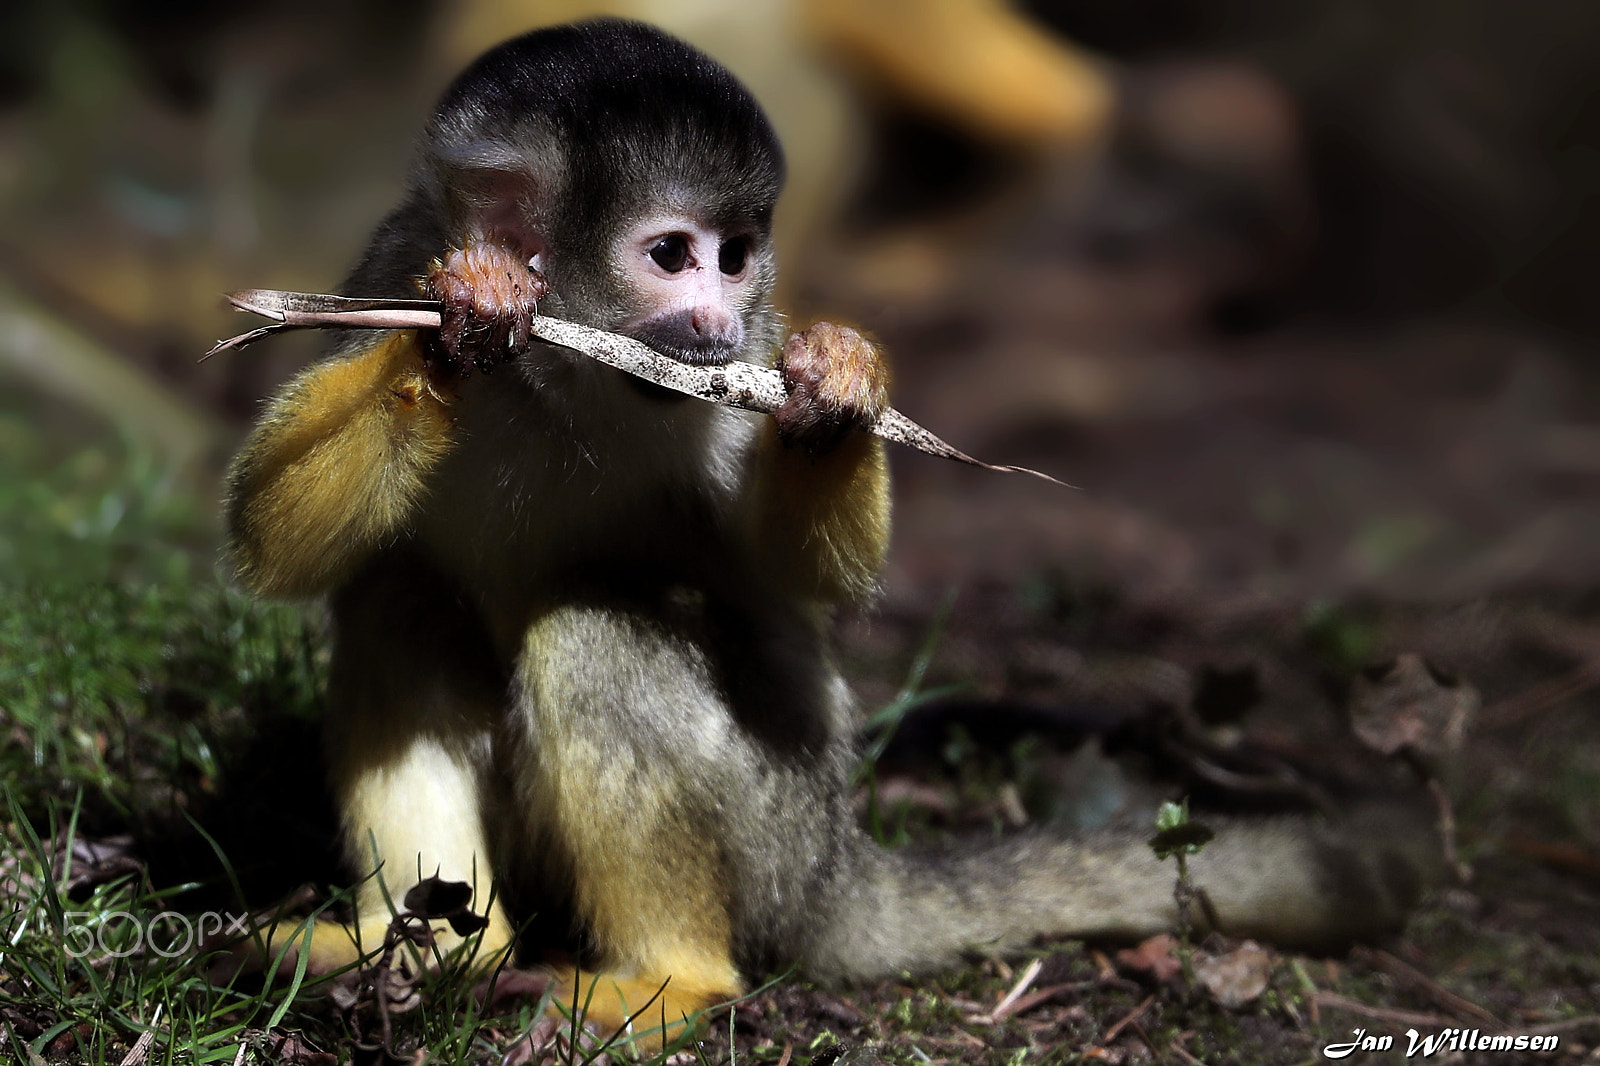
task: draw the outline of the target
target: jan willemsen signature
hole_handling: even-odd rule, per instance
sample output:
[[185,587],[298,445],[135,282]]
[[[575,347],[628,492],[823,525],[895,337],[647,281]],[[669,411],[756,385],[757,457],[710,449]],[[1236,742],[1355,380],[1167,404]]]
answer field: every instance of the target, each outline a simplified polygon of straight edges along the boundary
[[[1447,1028],[1424,1037],[1415,1029],[1408,1029],[1404,1035],[1406,1039],[1405,1057],[1431,1056],[1441,1052],[1492,1051],[1553,1051],[1559,1046],[1560,1036],[1544,1034],[1486,1034],[1480,1029]],[[1356,1052],[1385,1051],[1396,1048],[1395,1036],[1388,1034],[1369,1034],[1366,1029],[1353,1029],[1351,1041],[1328,1044],[1321,1052],[1329,1059],[1342,1059]]]

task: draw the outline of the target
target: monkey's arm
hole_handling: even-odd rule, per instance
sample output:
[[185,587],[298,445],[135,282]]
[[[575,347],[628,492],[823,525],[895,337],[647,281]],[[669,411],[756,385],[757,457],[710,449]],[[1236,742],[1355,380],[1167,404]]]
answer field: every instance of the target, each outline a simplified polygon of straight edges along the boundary
[[435,262],[424,287],[443,304],[443,322],[437,337],[426,340],[415,331],[385,332],[350,354],[303,371],[269,406],[230,469],[227,514],[231,551],[241,579],[257,594],[290,598],[317,596],[339,585],[374,548],[402,531],[426,488],[428,476],[452,446],[452,384],[478,370],[486,373],[513,355],[527,338],[529,316],[547,287],[542,277],[505,249],[487,243],[471,243]]
[[820,322],[786,342],[780,362],[791,397],[764,428],[755,454],[752,499],[753,537],[768,572],[789,591],[827,603],[859,600],[871,593],[888,547],[890,528],[889,480],[883,440],[860,430],[887,407],[888,368],[869,342],[854,330]]
[[447,397],[427,373],[421,342],[414,331],[383,333],[353,355],[321,363],[302,372],[273,401],[229,469],[227,513],[231,552],[242,581],[260,595],[291,598],[316,596],[339,584],[375,547],[403,528],[425,487],[427,476],[451,447],[452,420]]

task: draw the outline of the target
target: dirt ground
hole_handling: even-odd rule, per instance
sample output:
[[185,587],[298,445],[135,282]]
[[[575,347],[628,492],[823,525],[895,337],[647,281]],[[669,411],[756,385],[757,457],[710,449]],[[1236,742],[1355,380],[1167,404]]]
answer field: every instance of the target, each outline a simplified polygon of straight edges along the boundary
[[[955,682],[984,708],[976,718],[1015,715],[1069,740],[1179,708],[1210,723],[1211,736],[1344,781],[1348,797],[1395,777],[1352,737],[1349,710],[1363,674],[1413,652],[1455,691],[1476,697],[1465,740],[1433,763],[1458,820],[1460,854],[1471,878],[1434,891],[1400,940],[1337,962],[1305,962],[1317,987],[1366,983],[1382,1008],[1324,999],[1309,1015],[1281,1009],[1230,1015],[1202,997],[1160,996],[1139,1024],[1103,1034],[1144,999],[1143,986],[1120,987],[1072,951],[1045,963],[1093,991],[1018,1019],[1068,1046],[1120,1060],[1311,1062],[1357,1027],[1376,1034],[1479,1025],[1489,1032],[1561,1032],[1560,1058],[1583,1058],[1600,1035],[1600,904],[1597,578],[1600,574],[1600,451],[1593,366],[1583,343],[1531,324],[1469,311],[1361,325],[1306,318],[1243,338],[1196,327],[1193,313],[1207,296],[1204,273],[1059,260],[1043,264],[996,254],[939,299],[893,315],[880,333],[897,357],[899,406],[982,459],[1042,468],[1074,484],[1074,491],[897,454],[897,536],[880,610],[845,627],[868,706],[890,699],[912,654],[935,631],[940,643],[929,683]],[[1062,761],[1052,785],[1081,805],[1131,799],[1136,786],[1087,784],[1097,763]],[[1293,809],[1295,803],[1241,794],[1179,771],[1180,785],[1248,810]],[[863,1017],[908,993],[888,986],[865,994]],[[1015,736],[999,725],[977,746],[1003,749]],[[1461,1053],[1450,1061],[1507,1061],[1502,1053]],[[949,1061],[976,1054],[954,1036]],[[794,1002],[775,994],[769,1012]]]

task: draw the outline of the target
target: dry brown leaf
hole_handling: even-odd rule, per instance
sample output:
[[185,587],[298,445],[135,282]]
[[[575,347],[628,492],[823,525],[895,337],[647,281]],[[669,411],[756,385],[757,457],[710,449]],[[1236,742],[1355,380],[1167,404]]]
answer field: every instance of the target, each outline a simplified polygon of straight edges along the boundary
[[333,1053],[321,1051],[312,1044],[300,1033],[277,1029],[270,1033],[264,1049],[278,1061],[293,1066],[337,1066],[338,1058]]
[[1270,980],[1274,960],[1272,955],[1255,942],[1247,940],[1231,951],[1215,956],[1200,951],[1194,958],[1194,968],[1196,977],[1219,1003],[1231,1009],[1236,1009],[1252,1002],[1264,992]]
[[552,981],[551,975],[544,971],[504,967],[474,986],[474,998],[490,1012],[501,1010],[508,1004],[519,1000],[536,1001],[547,991]]
[[1406,750],[1434,761],[1459,751],[1480,700],[1474,687],[1441,671],[1417,653],[1403,653],[1389,663],[1364,672],[1355,679],[1350,702],[1352,725],[1358,737],[1368,746],[1388,756]]
[[1124,968],[1135,972],[1148,974],[1161,984],[1175,979],[1182,973],[1182,966],[1174,952],[1177,940],[1169,934],[1162,933],[1147,939],[1133,948],[1120,950],[1117,954],[1117,962]]

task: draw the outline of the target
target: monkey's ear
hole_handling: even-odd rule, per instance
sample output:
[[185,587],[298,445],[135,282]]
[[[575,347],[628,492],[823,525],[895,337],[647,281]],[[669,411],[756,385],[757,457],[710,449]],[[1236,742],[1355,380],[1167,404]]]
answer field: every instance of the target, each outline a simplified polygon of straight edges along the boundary
[[438,190],[442,193],[459,232],[468,239],[486,240],[509,246],[530,259],[544,252],[549,244],[543,229],[549,216],[548,203],[551,178],[530,161],[529,155],[504,142],[483,140],[453,147],[436,155],[434,171],[440,180]]

